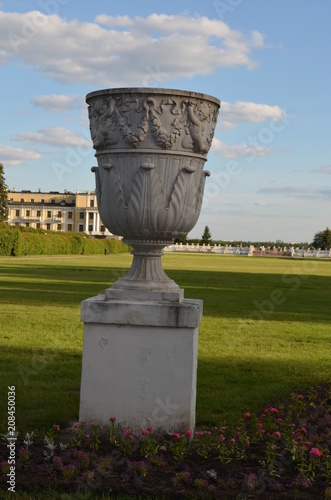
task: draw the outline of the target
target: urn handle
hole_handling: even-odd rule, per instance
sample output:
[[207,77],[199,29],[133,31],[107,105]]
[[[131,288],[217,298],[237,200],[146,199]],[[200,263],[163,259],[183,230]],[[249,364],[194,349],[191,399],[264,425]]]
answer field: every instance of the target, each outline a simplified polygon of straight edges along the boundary
[[100,211],[101,206],[102,194],[102,187],[100,179],[100,175],[99,168],[95,166],[94,165],[91,169],[92,172],[95,173],[96,179],[96,185],[97,203]]

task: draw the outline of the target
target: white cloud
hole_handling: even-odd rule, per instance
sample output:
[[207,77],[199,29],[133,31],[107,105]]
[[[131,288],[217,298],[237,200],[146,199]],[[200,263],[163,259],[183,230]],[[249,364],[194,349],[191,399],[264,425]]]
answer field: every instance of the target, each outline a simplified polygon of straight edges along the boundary
[[278,122],[286,114],[284,109],[277,105],[260,104],[252,102],[243,102],[239,101],[233,104],[226,102],[222,102],[220,117],[219,122],[219,127],[223,129],[230,129],[235,127],[239,123],[256,123],[270,121]]
[[254,202],[254,205],[260,207],[267,207],[274,206],[278,205],[276,203],[260,202]]
[[61,127],[45,127],[36,132],[22,132],[15,135],[11,140],[32,144],[44,145],[56,147],[91,147],[91,142],[78,136],[75,132]]
[[0,145],[0,155],[1,161],[5,166],[7,165],[14,166],[21,165],[22,161],[31,160],[37,160],[41,158],[41,154],[37,151],[20,148],[12,147],[5,145]]
[[311,171],[311,172],[315,173],[331,175],[331,166],[321,166]]
[[287,196],[290,196],[301,199],[305,198],[306,199],[331,199],[331,188],[317,188],[319,189],[308,187],[304,187],[289,186],[285,187],[276,187],[262,188],[258,190],[258,193],[269,194],[283,194]]
[[36,107],[40,107],[48,111],[65,111],[70,109],[76,104],[78,100],[77,96],[57,95],[54,94],[50,95],[35,96],[30,102]]
[[[257,64],[252,57],[253,50],[264,47],[263,36],[256,31],[246,36],[238,30],[232,30],[223,21],[209,19],[205,17],[173,16],[153,14],[145,18],[124,16],[112,17],[102,15],[97,17],[94,23],[75,20],[69,22],[57,15],[48,16],[37,11],[33,11],[26,13],[8,13],[0,12],[0,64],[7,64],[15,59],[49,77],[68,84],[76,82],[89,83],[100,86],[146,85],[146,78],[149,84],[157,85],[164,81],[181,77],[191,78],[197,75],[209,74],[221,67],[230,67],[243,66],[249,69],[255,68]],[[159,70],[151,77],[149,67],[154,72],[158,66]]]
[[262,147],[255,147],[252,145],[245,144],[237,145],[229,145],[225,144],[214,136],[210,152],[214,153],[219,154],[224,157],[228,158],[251,157],[258,157],[265,156],[270,153],[270,148]]

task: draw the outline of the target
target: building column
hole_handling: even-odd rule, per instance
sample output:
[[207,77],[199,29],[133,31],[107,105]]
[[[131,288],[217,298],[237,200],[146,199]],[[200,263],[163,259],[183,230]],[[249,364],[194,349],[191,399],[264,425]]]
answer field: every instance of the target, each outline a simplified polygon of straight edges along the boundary
[[63,215],[62,226],[62,231],[65,232],[66,232],[66,220],[67,212],[66,210],[62,210]]
[[99,235],[100,232],[100,219],[99,212],[97,212],[96,215],[96,230]]
[[88,232],[88,226],[89,222],[88,217],[89,217],[89,213],[87,210],[85,213],[85,227],[84,231],[87,232]]

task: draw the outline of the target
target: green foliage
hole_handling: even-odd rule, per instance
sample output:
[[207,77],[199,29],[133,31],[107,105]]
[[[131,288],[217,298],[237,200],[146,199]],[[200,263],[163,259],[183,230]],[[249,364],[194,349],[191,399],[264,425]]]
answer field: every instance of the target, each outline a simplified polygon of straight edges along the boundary
[[111,253],[125,253],[130,251],[130,247],[124,244],[119,240],[93,239],[88,236],[75,233],[67,233],[38,230],[32,228],[7,226],[7,224],[0,224],[0,256],[16,256],[39,255],[60,255],[83,254],[87,255],[92,254],[102,254],[106,248]]
[[314,248],[319,248],[323,250],[330,249],[331,247],[331,231],[328,227],[323,231],[321,231],[315,234],[314,238],[313,243]]
[[4,174],[4,168],[2,164],[0,162],[0,223],[2,222],[6,222],[8,218],[8,200],[7,187],[5,183]]
[[18,250],[19,246],[19,231],[3,223],[0,223],[0,256],[6,256],[17,255]]
[[205,226],[204,232],[201,239],[201,244],[207,244],[205,245],[211,244],[211,234],[208,226]]

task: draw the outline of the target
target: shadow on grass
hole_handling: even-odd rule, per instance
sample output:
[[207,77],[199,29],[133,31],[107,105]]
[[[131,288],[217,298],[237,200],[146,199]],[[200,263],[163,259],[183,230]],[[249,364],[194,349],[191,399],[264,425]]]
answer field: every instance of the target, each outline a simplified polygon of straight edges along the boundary
[[279,360],[263,359],[250,359],[240,360],[234,356],[224,359],[212,360],[199,358],[197,384],[197,400],[196,413],[197,423],[201,425],[229,425],[239,421],[243,416],[245,412],[256,413],[262,413],[264,408],[282,403],[295,391],[303,392],[313,386],[325,383],[331,380],[330,363],[326,360],[320,363],[317,371],[315,365],[308,359]]
[[[283,321],[312,321],[327,322],[331,321],[330,297],[331,293],[331,276],[302,275],[209,271],[185,271],[170,270],[166,273],[185,290],[185,297],[204,299],[204,314],[212,317],[237,318],[246,318]],[[0,267],[0,302],[10,304],[23,303],[27,305],[53,305],[70,306],[79,305],[82,300],[104,292],[112,283],[125,274],[128,268],[112,267],[79,267],[79,263],[75,266],[58,266],[55,261],[54,267],[30,264],[27,268],[17,267]]]
[[2,396],[0,402],[0,432],[6,432],[6,408],[7,404],[5,395],[8,390],[8,386],[15,386],[15,412],[16,426],[21,433],[22,429],[28,430],[34,428],[49,428],[54,424],[67,425],[69,421],[78,420],[78,414],[82,357],[81,352],[48,348],[32,347],[19,348],[7,346],[1,348],[0,359],[0,364],[3,368],[0,374],[0,388]]
[[[239,359],[234,355],[216,359],[205,359],[199,356],[197,390],[197,425],[224,425],[239,421],[245,412],[262,411],[265,406],[274,404],[294,391],[303,389],[327,381],[330,377],[329,364],[325,361],[319,364],[319,371],[315,370],[310,361],[306,359],[285,360],[267,359]],[[1,394],[6,394],[8,386],[16,386],[16,424],[19,431],[37,429],[47,429],[58,423],[61,427],[67,426],[69,422],[78,421],[81,368],[81,353],[56,349],[20,348],[6,347],[1,350],[0,361],[3,368],[0,377],[0,386]],[[1,421],[0,426],[0,433],[6,432],[6,398],[2,396],[0,404]],[[169,393],[169,400],[174,404],[179,404]],[[116,380],[110,380],[108,384],[117,384]],[[122,395],[125,399],[125,387]]]

